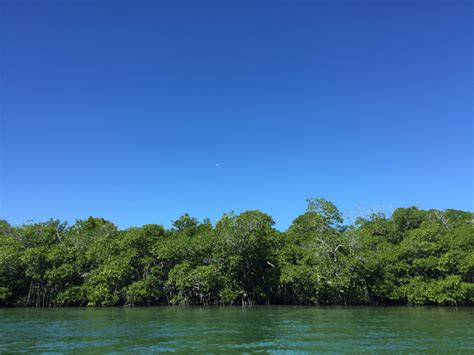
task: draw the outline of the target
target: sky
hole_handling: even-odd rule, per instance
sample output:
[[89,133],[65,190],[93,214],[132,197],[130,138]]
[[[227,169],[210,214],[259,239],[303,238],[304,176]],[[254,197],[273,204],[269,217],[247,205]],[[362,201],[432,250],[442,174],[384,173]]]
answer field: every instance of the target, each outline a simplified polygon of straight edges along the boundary
[[471,1],[139,1],[2,1],[0,5],[0,140],[1,167],[0,217],[14,224],[57,218],[72,222],[92,216],[108,218],[122,228],[152,223],[168,225],[184,213],[217,221],[225,211],[262,210],[272,216],[278,229],[286,229],[297,215],[305,212],[307,197],[323,197],[335,203],[349,221],[375,210],[389,213],[398,207],[473,209],[473,6]]

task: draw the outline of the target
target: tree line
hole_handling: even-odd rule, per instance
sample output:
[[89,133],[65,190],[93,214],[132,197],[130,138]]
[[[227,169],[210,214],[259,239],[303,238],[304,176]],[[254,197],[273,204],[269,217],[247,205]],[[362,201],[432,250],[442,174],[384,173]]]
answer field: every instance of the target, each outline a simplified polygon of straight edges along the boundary
[[187,214],[174,221],[170,229],[154,224],[120,230],[111,222],[101,218],[90,217],[70,225],[58,220],[14,226],[0,220],[0,306],[56,307],[65,306],[200,305],[245,305],[268,304],[321,305],[474,305],[474,213],[456,210],[421,210],[415,207],[396,209],[390,217],[380,213],[357,219],[353,224],[344,224],[341,212],[329,200],[308,198],[307,210],[295,219],[287,230],[282,232],[275,229],[272,217],[260,211],[247,211],[240,214],[226,213],[213,225],[208,218],[201,222]]

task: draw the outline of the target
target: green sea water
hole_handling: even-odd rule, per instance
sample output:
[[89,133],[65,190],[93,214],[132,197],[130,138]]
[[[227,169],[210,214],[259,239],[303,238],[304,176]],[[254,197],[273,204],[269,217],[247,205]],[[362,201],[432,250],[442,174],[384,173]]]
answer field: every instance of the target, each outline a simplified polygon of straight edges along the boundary
[[202,308],[180,307],[61,309],[0,309],[0,353],[19,352],[34,352],[57,353],[69,352],[84,353],[146,353],[161,352],[196,353],[299,353],[322,352],[341,353],[350,352],[387,353],[465,353],[474,354],[474,308],[426,308],[392,307],[388,308],[338,307],[319,308],[313,307],[263,306],[250,308],[230,307],[214,307]]

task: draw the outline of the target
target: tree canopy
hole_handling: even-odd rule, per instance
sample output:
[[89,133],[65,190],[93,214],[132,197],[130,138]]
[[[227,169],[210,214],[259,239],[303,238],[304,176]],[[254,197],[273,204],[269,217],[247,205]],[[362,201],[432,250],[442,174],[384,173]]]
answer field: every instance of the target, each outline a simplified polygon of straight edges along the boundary
[[391,304],[474,305],[474,213],[455,210],[421,210],[415,207],[396,209],[390,217],[377,213],[365,218],[358,218],[354,224],[344,224],[342,214],[333,203],[320,198],[307,200],[307,210],[295,219],[287,230],[282,232],[275,229],[272,217],[260,211],[247,211],[240,214],[226,213],[213,225],[208,218],[201,222],[187,214],[174,221],[171,230],[154,224],[120,230],[111,222],[101,218],[90,217],[70,225],[57,220],[13,226],[6,221],[0,221],[0,305],[42,307],[75,306],[158,305],[218,305],[291,304],[318,305]]

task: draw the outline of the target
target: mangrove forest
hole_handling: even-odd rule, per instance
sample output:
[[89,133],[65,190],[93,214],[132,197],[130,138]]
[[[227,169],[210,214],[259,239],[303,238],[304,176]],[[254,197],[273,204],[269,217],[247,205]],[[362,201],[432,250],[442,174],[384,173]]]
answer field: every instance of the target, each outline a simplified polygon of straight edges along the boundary
[[187,214],[174,221],[168,230],[158,223],[121,230],[107,219],[91,217],[71,224],[57,220],[15,226],[0,220],[0,305],[8,307],[118,306],[175,305],[264,305],[273,304],[313,305],[474,305],[474,213],[452,209],[440,210],[421,210],[415,207],[395,209],[389,217],[379,213],[357,218],[352,224],[344,222],[342,214],[334,204],[322,198],[309,199],[306,211],[295,218],[286,231],[275,230],[272,217],[258,210],[239,213],[226,213],[214,224],[208,219],[200,221]]

